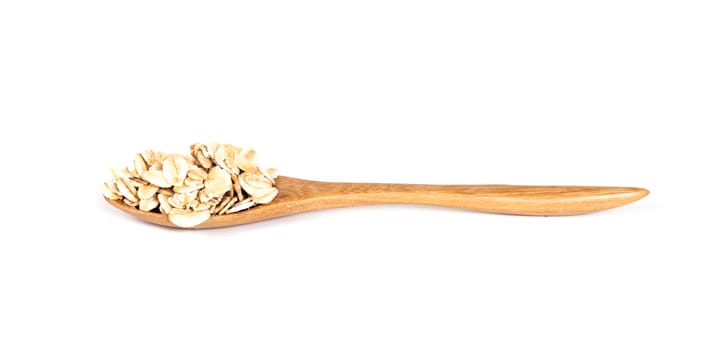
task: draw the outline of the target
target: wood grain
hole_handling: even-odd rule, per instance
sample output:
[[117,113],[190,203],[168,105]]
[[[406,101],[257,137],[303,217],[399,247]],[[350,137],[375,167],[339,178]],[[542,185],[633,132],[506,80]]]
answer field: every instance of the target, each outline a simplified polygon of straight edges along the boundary
[[[319,182],[281,176],[277,181],[276,185],[280,192],[273,202],[234,214],[214,216],[195,228],[212,228],[238,225],[316,210],[378,204],[410,204],[429,205],[465,209],[483,212],[520,215],[553,216],[585,214],[612,208],[630,203],[645,197],[648,193],[646,189],[631,187],[566,186],[468,185],[431,185]],[[128,213],[146,221],[163,226],[175,227],[164,214],[144,212],[126,205],[120,201],[108,200],[110,204]]]

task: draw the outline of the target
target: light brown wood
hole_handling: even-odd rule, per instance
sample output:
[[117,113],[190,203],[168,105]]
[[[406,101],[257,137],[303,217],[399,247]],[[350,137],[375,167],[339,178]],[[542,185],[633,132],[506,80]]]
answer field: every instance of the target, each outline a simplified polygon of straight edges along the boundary
[[[396,184],[341,183],[310,181],[282,176],[278,178],[276,185],[280,194],[269,204],[258,206],[242,212],[226,215],[214,216],[195,228],[212,228],[238,225],[316,210],[378,204],[416,204],[458,208],[484,212],[520,215],[553,216],[585,214],[612,208],[630,203],[645,197],[648,193],[646,189],[630,187],[558,186],[469,185],[430,185]],[[107,200],[114,206],[141,219],[159,225],[175,227],[168,219],[167,215],[143,211],[130,207],[119,201]]]

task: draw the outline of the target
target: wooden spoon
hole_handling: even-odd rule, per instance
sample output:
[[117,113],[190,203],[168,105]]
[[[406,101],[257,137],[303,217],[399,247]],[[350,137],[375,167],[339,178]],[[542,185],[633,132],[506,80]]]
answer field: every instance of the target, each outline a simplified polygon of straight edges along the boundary
[[[643,198],[649,193],[646,189],[629,187],[559,186],[469,185],[425,185],[403,184],[338,183],[313,181],[281,176],[275,182],[280,194],[270,203],[232,214],[211,216],[208,220],[193,228],[214,228],[238,225],[316,210],[378,204],[420,204],[465,209],[484,212],[520,215],[555,216],[585,214],[621,206]],[[110,204],[145,221],[164,226],[177,227],[169,221],[168,215],[142,211],[124,204],[121,200],[107,200]]]

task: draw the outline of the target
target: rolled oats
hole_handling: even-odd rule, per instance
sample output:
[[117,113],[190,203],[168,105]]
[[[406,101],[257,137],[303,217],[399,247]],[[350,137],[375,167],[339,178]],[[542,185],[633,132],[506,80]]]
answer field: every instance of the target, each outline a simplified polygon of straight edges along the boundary
[[141,199],[139,203],[139,209],[143,211],[150,211],[157,207],[159,203],[158,199],[154,196],[146,199]]
[[175,225],[180,227],[187,228],[196,226],[210,218],[210,212],[206,210],[201,211],[191,211],[171,213],[169,215],[169,220]]
[[148,166],[142,154],[138,153],[134,158],[134,169],[138,176],[142,175],[148,168]]
[[102,185],[102,190],[104,197],[105,197],[112,200],[117,200],[122,198],[120,193],[116,187],[116,183],[114,182],[107,182]]
[[219,215],[236,213],[258,205],[270,203],[279,193],[274,185],[279,173],[273,168],[262,170],[257,164],[257,154],[252,148],[242,148],[227,144],[203,144],[197,143],[190,146],[190,155],[168,154],[149,150],[136,154],[130,164],[122,169],[111,169],[113,178],[102,185],[102,193],[107,199],[117,200],[143,211],[159,212],[168,215],[170,221],[178,227],[193,227],[209,219],[210,215]]
[[219,167],[212,167],[209,172],[207,178],[205,181],[205,190],[209,196],[214,197],[220,196],[229,191],[232,186],[231,180],[230,176],[228,172]]
[[157,193],[159,189],[157,186],[153,185],[142,185],[138,187],[137,194],[140,199],[147,199],[152,197]]
[[149,170],[143,173],[143,178],[150,183],[161,188],[172,188],[171,184],[164,178],[162,170],[152,169],[154,170]]

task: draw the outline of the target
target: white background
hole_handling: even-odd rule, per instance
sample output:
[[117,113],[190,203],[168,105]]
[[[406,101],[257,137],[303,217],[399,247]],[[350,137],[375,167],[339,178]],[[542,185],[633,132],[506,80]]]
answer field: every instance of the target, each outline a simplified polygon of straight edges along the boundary
[[[709,227],[709,128],[701,125],[711,116],[711,13],[707,1],[340,1],[165,2],[143,1],[5,1],[0,4],[0,116],[2,120],[2,233],[0,237],[0,349],[711,349],[711,231]],[[208,232],[171,230],[138,222],[103,203],[99,189],[110,167],[126,165],[134,153],[147,147],[181,153],[196,141],[218,141],[256,148],[263,165],[277,167],[286,175],[320,180],[398,182],[626,185],[650,188],[649,197],[627,207],[580,217],[548,218],[502,216],[433,208],[398,206],[332,210]]]

